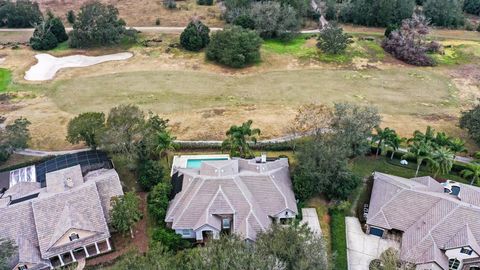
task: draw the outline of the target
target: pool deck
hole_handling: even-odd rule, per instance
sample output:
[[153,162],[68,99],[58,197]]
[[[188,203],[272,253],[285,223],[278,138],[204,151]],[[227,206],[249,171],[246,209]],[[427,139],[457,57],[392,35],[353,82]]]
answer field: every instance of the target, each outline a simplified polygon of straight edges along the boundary
[[219,159],[226,159],[230,160],[230,156],[226,154],[219,154],[215,155],[188,155],[174,156],[172,164],[171,173],[172,176],[173,174],[175,169],[178,168],[187,168],[188,159],[189,160],[205,160],[214,159],[212,160]]

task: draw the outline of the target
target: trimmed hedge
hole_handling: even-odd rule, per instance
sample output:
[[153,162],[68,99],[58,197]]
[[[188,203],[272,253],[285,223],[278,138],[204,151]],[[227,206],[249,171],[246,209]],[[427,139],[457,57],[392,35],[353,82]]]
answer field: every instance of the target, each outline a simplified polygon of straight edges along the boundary
[[344,211],[338,210],[330,209],[331,223],[330,221],[331,233],[331,242],[332,250],[336,255],[334,262],[334,269],[339,270],[347,270],[348,268],[347,254],[346,229],[345,218],[346,216]]
[[[177,143],[179,150],[220,150],[221,148],[222,142],[213,141],[209,142],[184,141],[183,141]],[[293,143],[289,141],[290,142],[259,142],[256,144],[250,144],[251,149],[255,150],[274,151],[293,151]]]

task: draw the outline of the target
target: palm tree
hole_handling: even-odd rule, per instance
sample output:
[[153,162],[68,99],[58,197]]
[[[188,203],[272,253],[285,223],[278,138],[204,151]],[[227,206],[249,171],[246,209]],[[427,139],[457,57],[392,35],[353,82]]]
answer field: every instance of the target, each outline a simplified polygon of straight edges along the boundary
[[385,140],[385,146],[389,147],[392,149],[392,153],[391,154],[390,159],[393,159],[395,153],[399,148],[401,143],[407,140],[404,138],[402,138],[396,134],[395,135],[395,136],[390,137]]
[[451,138],[448,146],[454,153],[454,154],[461,153],[466,153],[467,151],[466,147],[465,146],[465,141],[459,138]]
[[427,126],[427,128],[425,134],[418,130],[414,131],[413,136],[412,138],[408,139],[408,142],[426,142],[424,143],[431,142],[435,142],[435,131],[431,126]]
[[222,149],[226,150],[227,149],[229,150],[232,157],[240,157],[244,158],[252,156],[249,144],[250,141],[256,144],[257,140],[257,135],[260,135],[260,129],[251,127],[253,122],[251,119],[239,126],[231,126],[229,130],[226,133],[227,139],[223,141],[222,145]]
[[411,145],[408,151],[402,158],[415,158],[417,163],[417,169],[416,167],[415,177],[417,177],[419,170],[420,167],[423,161],[429,161],[431,158],[432,153],[433,149],[431,145],[431,142],[419,141],[414,141]]
[[472,185],[478,181],[480,177],[480,164],[478,163],[470,163],[466,165],[467,167],[467,169],[462,170],[460,173],[461,176],[465,178],[471,178],[471,180],[470,184]]
[[169,157],[169,153],[176,150],[177,146],[176,147],[175,141],[176,137],[172,136],[169,131],[165,130],[163,131],[157,132],[157,133],[154,139],[155,139],[155,151],[159,156],[159,160],[163,157],[165,157],[167,162],[167,166],[170,167]]
[[384,129],[383,129],[378,126],[375,127],[376,133],[372,138],[374,142],[377,142],[376,158],[379,154],[380,148],[383,147],[386,142],[386,141],[390,140],[396,136],[397,136],[395,130],[391,129],[387,127]]
[[449,173],[453,165],[454,159],[454,155],[452,151],[446,147],[440,147],[439,149],[435,150],[432,154],[431,158],[429,160],[429,165],[435,177],[439,174],[440,174],[444,175]]

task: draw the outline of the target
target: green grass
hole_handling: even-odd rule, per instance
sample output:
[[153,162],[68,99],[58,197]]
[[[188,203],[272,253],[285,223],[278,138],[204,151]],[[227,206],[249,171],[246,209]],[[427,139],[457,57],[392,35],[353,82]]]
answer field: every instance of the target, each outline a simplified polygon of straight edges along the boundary
[[286,42],[281,41],[277,39],[271,39],[265,40],[262,46],[264,50],[278,54],[286,54],[293,55],[299,57],[306,57],[310,55],[315,53],[317,49],[313,47],[309,47],[305,46],[307,41],[307,36],[301,35],[291,40]]
[[331,241],[332,250],[336,255],[334,262],[334,269],[339,270],[348,270],[347,254],[346,233],[345,214],[343,211],[335,210],[330,210],[331,217],[331,221],[330,225],[331,229]]
[[50,50],[50,52],[63,52],[69,50],[70,48],[68,44],[68,41],[64,41],[66,42],[59,43],[54,49]]
[[[360,157],[353,160],[350,165],[354,173],[360,177],[368,177],[371,173],[375,171],[383,173],[390,174],[406,178],[411,178],[415,177],[416,164],[415,162],[411,162],[406,166],[400,164],[398,159],[391,160],[383,156],[376,158],[372,156],[367,157]],[[458,175],[451,172],[450,174],[444,175],[440,175],[439,177],[456,181],[465,183],[469,182]],[[419,172],[418,176],[429,176],[433,175],[427,167],[422,165]]]
[[384,50],[381,47],[377,41],[357,40],[352,44],[350,44],[345,52],[340,54],[327,54],[322,52],[314,46],[307,46],[308,35],[302,35],[288,42],[283,42],[279,40],[273,39],[265,41],[262,47],[265,51],[283,55],[283,54],[292,55],[304,60],[313,59],[323,62],[328,63],[346,64],[351,62],[353,58],[357,57],[370,59],[375,61],[382,60],[385,56]]
[[7,69],[3,68],[0,68],[0,92],[2,92],[6,91],[11,81],[11,71]]
[[469,43],[463,44],[453,45],[451,44],[444,47],[444,54],[431,54],[431,57],[440,65],[457,65],[478,62],[480,59],[480,43]]

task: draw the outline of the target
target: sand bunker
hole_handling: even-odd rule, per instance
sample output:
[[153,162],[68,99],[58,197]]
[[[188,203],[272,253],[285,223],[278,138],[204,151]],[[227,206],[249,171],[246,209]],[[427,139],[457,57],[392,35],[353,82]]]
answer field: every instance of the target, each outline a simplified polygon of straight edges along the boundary
[[38,63],[31,67],[26,73],[24,79],[31,81],[40,81],[49,80],[53,79],[55,75],[59,70],[63,68],[80,67],[85,67],[109,61],[115,61],[124,60],[129,58],[133,56],[133,54],[129,52],[121,53],[100,56],[92,57],[94,56],[75,55],[64,57],[60,57],[58,58],[48,54],[38,54],[34,56],[38,59]]

